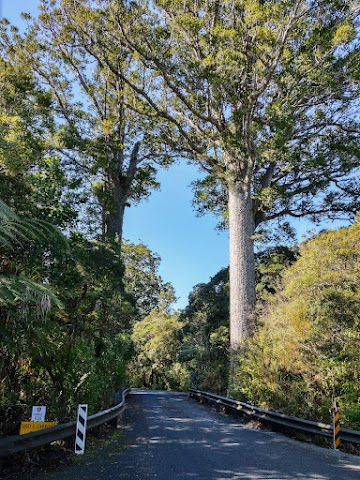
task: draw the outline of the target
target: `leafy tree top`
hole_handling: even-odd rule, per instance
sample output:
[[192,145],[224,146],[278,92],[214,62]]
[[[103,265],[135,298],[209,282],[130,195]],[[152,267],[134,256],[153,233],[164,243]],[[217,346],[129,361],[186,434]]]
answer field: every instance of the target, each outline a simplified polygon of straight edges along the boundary
[[[164,122],[160,129],[162,137],[177,152],[199,162],[209,176],[198,184],[201,203],[210,208],[226,209],[220,198],[226,201],[228,182],[238,182],[242,189],[250,188],[256,225],[278,217],[310,215],[315,220],[323,215],[335,217],[345,212],[354,216],[359,209],[359,120],[355,113],[359,102],[359,76],[356,66],[359,55],[359,10],[351,1],[332,2],[286,1],[174,1],[159,0],[147,2],[109,3],[117,21],[112,27],[102,31],[104,41],[112,37],[117,45],[133,53],[134,73],[126,76],[109,60],[108,67],[119,75],[144,102],[137,107],[145,114],[159,116]],[[135,64],[138,70],[148,72],[146,85],[135,72]],[[104,2],[98,2],[100,12]]]

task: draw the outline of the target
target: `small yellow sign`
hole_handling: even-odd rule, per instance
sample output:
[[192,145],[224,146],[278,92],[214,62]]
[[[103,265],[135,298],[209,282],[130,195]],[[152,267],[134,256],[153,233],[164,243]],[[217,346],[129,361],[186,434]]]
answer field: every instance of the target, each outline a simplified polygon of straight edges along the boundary
[[55,426],[55,422],[21,422],[20,429],[20,435],[25,434],[36,431],[48,428]]

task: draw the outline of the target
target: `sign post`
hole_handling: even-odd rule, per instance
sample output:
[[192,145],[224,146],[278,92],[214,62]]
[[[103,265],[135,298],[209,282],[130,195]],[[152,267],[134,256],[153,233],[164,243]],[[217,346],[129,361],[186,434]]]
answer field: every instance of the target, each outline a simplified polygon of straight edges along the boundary
[[87,418],[88,404],[83,404],[78,406],[78,413],[76,429],[75,446],[75,454],[84,454],[85,448],[86,431],[87,423]]
[[333,448],[337,450],[340,444],[340,418],[337,404],[338,403],[334,402],[333,411]]

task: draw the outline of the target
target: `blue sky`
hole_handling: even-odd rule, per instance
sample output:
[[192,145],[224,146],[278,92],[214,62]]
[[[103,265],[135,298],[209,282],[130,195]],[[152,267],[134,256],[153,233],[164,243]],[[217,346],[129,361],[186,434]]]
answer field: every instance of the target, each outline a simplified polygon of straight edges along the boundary
[[[208,281],[219,269],[228,265],[228,233],[215,231],[216,219],[209,215],[202,217],[196,217],[191,205],[192,195],[190,183],[200,175],[197,167],[183,162],[159,173],[161,185],[160,191],[155,191],[148,200],[143,202],[137,206],[127,209],[124,226],[124,237],[134,243],[143,242],[153,251],[158,253],[162,258],[160,273],[164,280],[172,283],[179,298],[176,306],[180,308],[186,305],[188,296],[193,286],[199,283]],[[20,28],[24,25],[20,18],[20,12],[28,12],[35,15],[37,11],[38,0],[0,0],[0,15],[5,17]],[[313,225],[303,220],[297,220],[294,226],[297,230],[298,240],[309,231],[313,229]],[[331,225],[325,225],[321,228],[331,227]]]
[[228,262],[228,232],[215,232],[216,219],[209,216],[197,218],[191,206],[192,196],[190,185],[191,181],[198,177],[199,173],[196,167],[184,162],[173,166],[167,171],[160,172],[161,190],[154,192],[148,200],[135,207],[129,208],[126,213],[124,228],[124,236],[134,242],[142,241],[161,256],[161,274],[165,281],[170,281],[174,286],[179,299],[178,306],[185,306],[188,294],[195,284],[208,281],[220,268],[227,266]]

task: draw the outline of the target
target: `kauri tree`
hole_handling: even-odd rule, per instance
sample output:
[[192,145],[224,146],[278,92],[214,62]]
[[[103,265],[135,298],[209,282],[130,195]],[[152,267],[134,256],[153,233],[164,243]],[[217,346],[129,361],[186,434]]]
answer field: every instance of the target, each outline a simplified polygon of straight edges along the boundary
[[53,1],[43,0],[41,4],[41,14],[34,20],[28,17],[29,27],[24,38],[16,33],[8,37],[8,45],[14,49],[21,49],[31,65],[35,76],[51,98],[57,124],[56,134],[48,142],[48,150],[59,155],[62,163],[72,181],[73,192],[87,192],[82,195],[90,220],[87,225],[97,233],[101,232],[102,239],[118,240],[121,246],[125,208],[149,195],[152,188],[157,188],[156,173],[159,165],[166,166],[172,161],[162,144],[153,140],[154,130],[154,119],[139,118],[136,108],[137,101],[121,75],[114,74],[108,66],[110,62],[126,76],[133,74],[133,54],[127,49],[114,48],[113,41],[102,36],[102,32],[111,28],[116,20],[103,1],[103,8],[98,8],[95,2],[65,0]]
[[[97,9],[110,8],[114,19],[113,24],[90,25],[102,46],[111,41],[113,50],[128,49],[136,63],[130,72],[124,72],[109,56],[105,60],[108,69],[125,82],[142,101],[135,107],[144,114],[162,119],[159,133],[175,152],[196,162],[208,173],[209,178],[227,201],[226,211],[230,235],[230,325],[232,349],[237,349],[252,332],[254,320],[255,291],[254,234],[259,225],[274,219],[307,215],[316,220],[323,215],[332,218],[345,212],[353,216],[359,207],[359,118],[353,114],[358,104],[359,83],[358,62],[358,29],[359,11],[352,1],[260,0],[152,0],[127,2],[96,1]],[[96,47],[88,33],[88,50],[95,52]],[[145,77],[136,72],[147,72]]]

